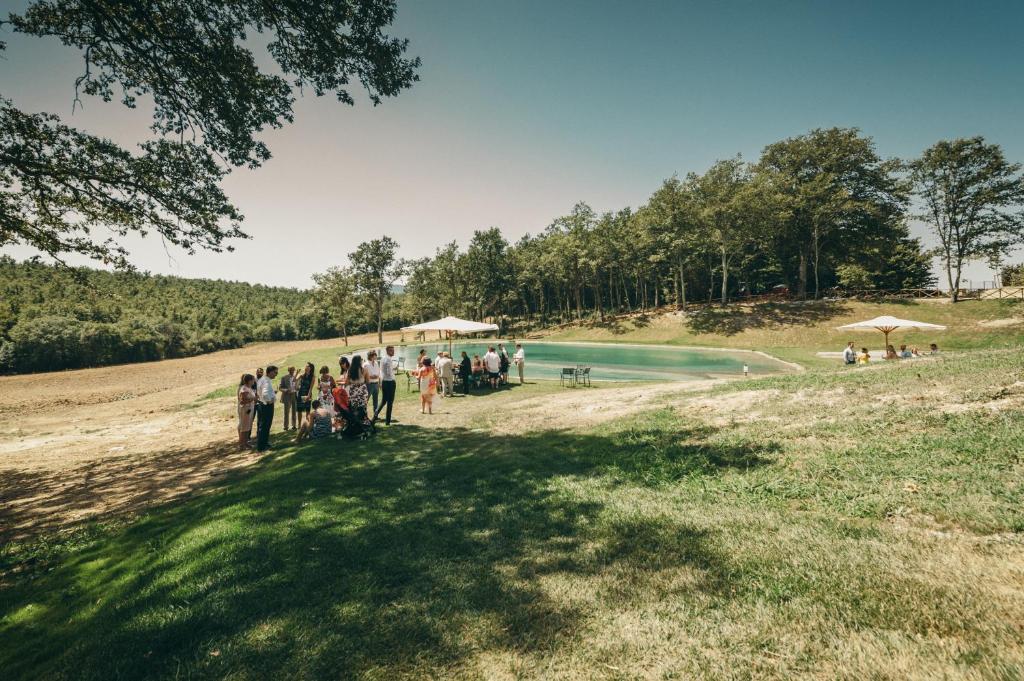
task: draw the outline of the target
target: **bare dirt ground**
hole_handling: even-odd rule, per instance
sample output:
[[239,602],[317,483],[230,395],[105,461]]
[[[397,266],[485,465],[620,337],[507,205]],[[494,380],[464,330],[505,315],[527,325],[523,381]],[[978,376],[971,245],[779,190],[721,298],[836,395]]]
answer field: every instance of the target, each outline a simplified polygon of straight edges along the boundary
[[[605,389],[597,393],[584,389],[540,397],[516,406],[516,419],[495,420],[491,425],[492,432],[510,434],[521,432],[523,423],[529,423],[532,430],[551,430],[584,428],[618,419],[627,418],[651,409],[664,402],[664,398],[681,398],[686,394],[712,387],[726,379],[707,379]],[[605,390],[614,391],[610,396]]]
[[[339,346],[339,339],[266,343],[184,359],[41,374],[0,377],[0,539],[24,536],[96,515],[132,511],[191,492],[207,482],[253,463],[260,458],[253,452],[236,451],[233,403],[229,398],[195,405],[196,401],[214,391],[236,383],[240,375],[297,353]],[[350,338],[352,344],[372,341],[369,336]]]

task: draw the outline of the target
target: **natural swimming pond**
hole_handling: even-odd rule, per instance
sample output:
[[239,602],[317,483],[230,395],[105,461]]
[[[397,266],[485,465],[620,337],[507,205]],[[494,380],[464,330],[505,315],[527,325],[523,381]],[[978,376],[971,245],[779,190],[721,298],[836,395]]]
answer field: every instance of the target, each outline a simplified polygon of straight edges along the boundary
[[[560,343],[524,341],[527,379],[558,379],[561,369],[582,364],[591,367],[591,378],[595,381],[680,381],[716,377],[742,375],[744,363],[748,366],[752,376],[781,373],[790,369],[788,364],[750,351],[709,350],[674,347],[586,343]],[[425,349],[429,357],[434,358],[439,350],[448,350],[447,342],[396,347],[396,357],[404,358],[404,367],[414,367],[420,349]],[[453,346],[453,357],[457,364],[464,349],[471,358],[476,354],[483,356],[489,346],[497,343],[485,341],[456,342]],[[511,358],[515,350],[514,342],[502,341]],[[515,373],[514,366],[509,373]]]

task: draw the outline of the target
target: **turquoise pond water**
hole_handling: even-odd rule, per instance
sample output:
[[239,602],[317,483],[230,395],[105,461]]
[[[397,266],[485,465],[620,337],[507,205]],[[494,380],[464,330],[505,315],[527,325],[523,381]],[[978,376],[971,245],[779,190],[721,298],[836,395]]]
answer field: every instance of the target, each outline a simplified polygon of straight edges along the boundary
[[[558,379],[562,368],[583,364],[591,367],[591,376],[593,381],[640,381],[693,380],[714,377],[742,375],[743,365],[748,364],[751,375],[775,374],[787,371],[789,367],[781,362],[752,352],[707,350],[657,346],[611,345],[584,343],[548,343],[527,341],[523,343],[526,356],[526,379]],[[430,357],[434,358],[439,350],[448,350],[448,344],[413,345],[396,348],[396,356],[404,359],[404,367],[414,367],[420,349],[425,349]],[[471,358],[475,354],[483,356],[491,342],[461,342],[453,344],[453,356],[458,364],[461,350],[465,350]],[[515,344],[506,342],[505,347],[510,356],[514,354]]]

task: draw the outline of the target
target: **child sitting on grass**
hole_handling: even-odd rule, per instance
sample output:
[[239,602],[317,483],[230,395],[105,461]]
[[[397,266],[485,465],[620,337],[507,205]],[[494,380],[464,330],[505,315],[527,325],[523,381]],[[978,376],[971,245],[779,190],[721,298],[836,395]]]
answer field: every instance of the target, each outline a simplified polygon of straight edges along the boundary
[[306,419],[301,423],[294,442],[298,443],[306,439],[311,438],[315,439],[325,437],[331,434],[332,420],[332,415],[328,409],[324,408],[319,400],[313,400],[311,407],[311,411],[306,415]]

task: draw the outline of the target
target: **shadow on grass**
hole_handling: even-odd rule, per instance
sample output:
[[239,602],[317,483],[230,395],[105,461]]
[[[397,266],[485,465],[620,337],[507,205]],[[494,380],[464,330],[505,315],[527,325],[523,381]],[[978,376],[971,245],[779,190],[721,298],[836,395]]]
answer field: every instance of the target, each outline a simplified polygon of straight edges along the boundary
[[[31,559],[16,549],[0,553],[7,579],[0,583],[0,663],[9,678],[140,678],[172,676],[271,678],[298,677],[323,678],[429,676],[467,664],[480,650],[543,652],[574,644],[588,617],[572,599],[554,598],[539,578],[549,575],[598,580],[604,600],[642,598],[646,576],[671,567],[685,567],[695,575],[687,587],[721,599],[730,598],[730,568],[703,530],[676,521],[606,512],[600,494],[571,491],[568,482],[597,478],[658,482],[674,476],[761,465],[773,446],[718,446],[709,439],[713,431],[653,425],[606,436],[549,432],[502,437],[465,429],[394,428],[370,442],[317,442],[272,456],[250,477],[214,486],[207,495],[159,508],[124,530],[103,533],[57,550],[15,574],[11,566]],[[607,578],[628,569],[630,580]]]
[[642,312],[616,316],[609,316],[602,320],[589,320],[582,325],[586,328],[591,328],[607,330],[614,335],[623,335],[630,332],[650,326],[652,317],[646,313]]
[[105,517],[114,517],[135,512],[190,493],[210,483],[234,474],[258,460],[262,455],[253,451],[239,451],[234,444],[218,443],[196,448],[141,456],[135,455],[100,459],[70,469],[50,470],[6,471],[0,478],[0,542],[23,539],[64,528],[80,520],[101,514]]
[[746,330],[775,326],[812,324],[831,319],[848,311],[849,307],[844,301],[831,300],[800,302],[769,302],[750,305],[711,306],[702,308],[689,315],[688,326],[695,333],[710,333],[728,336],[736,335]]

